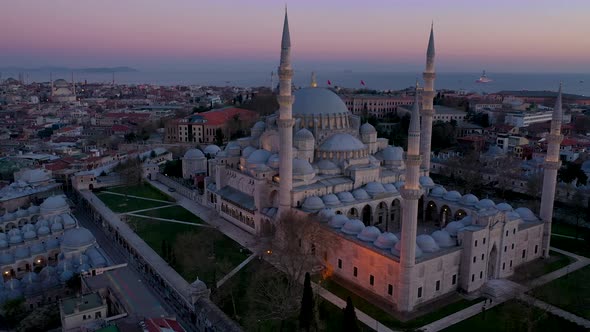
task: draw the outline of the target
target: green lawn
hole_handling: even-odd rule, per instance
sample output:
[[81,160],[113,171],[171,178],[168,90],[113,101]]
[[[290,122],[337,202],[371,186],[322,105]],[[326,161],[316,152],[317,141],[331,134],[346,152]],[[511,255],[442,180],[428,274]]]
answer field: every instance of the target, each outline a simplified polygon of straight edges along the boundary
[[487,332],[520,331],[525,332],[529,331],[542,332],[566,331],[571,332],[586,331],[586,329],[573,323],[554,315],[544,312],[540,309],[525,305],[515,300],[511,300],[486,311],[468,319],[451,326],[443,330],[445,332],[470,332],[475,331],[480,332]]
[[532,295],[542,300],[587,319],[590,319],[590,285],[587,280],[590,280],[590,265],[583,268],[535,289],[531,291]]
[[552,224],[552,233],[576,237],[577,236],[580,238],[585,238],[590,232],[589,228],[580,227],[571,224],[554,222]]
[[[198,277],[210,286],[215,282],[219,280],[248,257],[250,253],[247,249],[243,249],[240,245],[214,228],[193,226],[133,217],[129,221],[130,227],[155,251],[172,265],[188,282],[192,282]],[[163,240],[172,245],[175,259],[165,256],[163,248]]]
[[451,314],[461,310],[481,301],[483,299],[469,300],[462,299],[447,305],[437,310],[430,312],[411,320],[403,322],[397,319],[387,312],[371,303],[362,297],[349,290],[332,279],[322,280],[321,286],[344,300],[350,295],[356,308],[377,320],[382,324],[393,329],[398,329],[417,328],[445,317]]
[[517,267],[514,274],[510,279],[516,282],[522,282],[531,280],[564,267],[575,261],[572,258],[554,251],[550,251],[550,255],[549,259],[540,258]]
[[[282,275],[271,265],[263,260],[255,259],[246,266],[230,279],[212,295],[213,301],[230,317],[234,319],[247,331],[265,332],[284,331],[297,331],[298,325],[297,313],[283,320],[275,319],[264,319],[265,312],[260,312],[260,301],[254,288],[257,283],[263,283],[267,282],[266,276],[277,274]],[[318,331],[342,331],[342,309],[320,298],[314,293],[318,312]],[[359,322],[360,332],[370,332],[374,330]],[[299,303],[299,297],[295,300]],[[281,296],[280,292],[277,296]]]
[[590,257],[590,240],[579,240],[568,238],[561,237],[557,236],[552,236],[550,246],[554,247],[574,253],[580,255],[587,257]]
[[151,184],[146,182],[136,185],[128,186],[112,187],[104,189],[105,191],[109,191],[124,194],[135,196],[143,197],[147,198],[173,202],[176,201],[172,197],[167,195],[151,185]]
[[167,219],[171,219],[188,222],[200,224],[204,222],[198,217],[189,211],[184,208],[180,206],[172,206],[168,207],[138,213],[144,216],[148,216]]
[[161,202],[151,201],[135,198],[126,197],[118,195],[115,195],[102,192],[104,193],[97,193],[96,196],[106,205],[114,212],[119,213],[123,213],[138,210],[145,209],[167,205],[167,203]]

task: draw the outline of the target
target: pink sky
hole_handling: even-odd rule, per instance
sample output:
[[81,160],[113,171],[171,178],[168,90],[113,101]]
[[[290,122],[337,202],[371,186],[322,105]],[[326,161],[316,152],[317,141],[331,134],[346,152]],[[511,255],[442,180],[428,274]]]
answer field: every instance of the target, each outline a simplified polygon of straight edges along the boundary
[[[550,1],[546,0],[486,1],[450,0],[446,1],[406,0],[298,0],[289,2],[289,12],[294,60],[303,66],[342,67],[370,70],[412,71],[423,66],[430,21],[434,19],[438,69],[442,71],[478,71],[483,68],[493,71],[549,71],[590,72],[590,22],[587,17],[590,12],[590,0]],[[123,0],[80,1],[72,0],[20,0],[4,3],[0,15],[0,66],[113,66],[126,65],[142,69],[149,68],[205,69],[215,67],[243,65],[256,69],[265,69],[278,61],[284,2],[267,0]]]

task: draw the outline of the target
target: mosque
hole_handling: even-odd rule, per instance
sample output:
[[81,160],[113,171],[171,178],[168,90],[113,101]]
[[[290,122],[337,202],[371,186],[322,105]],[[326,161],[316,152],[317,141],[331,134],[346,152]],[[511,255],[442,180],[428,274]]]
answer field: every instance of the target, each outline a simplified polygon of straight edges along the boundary
[[72,79],[71,88],[70,90],[70,84],[66,80],[62,79],[58,79],[51,82],[51,94],[50,98],[52,102],[65,103],[69,103],[76,102],[77,99],[76,94],[76,90],[75,84]]
[[207,204],[230,222],[255,235],[266,236],[274,232],[277,218],[288,210],[304,216],[311,215],[322,225],[321,230],[338,239],[341,244],[338,248],[325,247],[322,243],[303,243],[336,275],[379,297],[397,311],[408,312],[440,297],[456,291],[474,292],[482,289],[488,280],[509,277],[517,266],[540,257],[548,257],[552,214],[561,134],[561,89],[554,111],[544,174],[544,184],[540,217],[527,208],[516,208],[507,203],[478,198],[471,194],[462,195],[456,191],[449,191],[429,178],[435,72],[434,32],[431,28],[427,51],[423,88],[416,87],[416,95],[412,111],[407,150],[389,145],[387,139],[378,138],[375,128],[349,112],[343,101],[331,90],[319,88],[312,81],[312,87],[292,91],[291,44],[287,14],[285,12],[279,71],[279,110],[253,126],[250,137],[231,142],[222,151],[212,145],[206,148],[215,157],[209,160],[205,194]]

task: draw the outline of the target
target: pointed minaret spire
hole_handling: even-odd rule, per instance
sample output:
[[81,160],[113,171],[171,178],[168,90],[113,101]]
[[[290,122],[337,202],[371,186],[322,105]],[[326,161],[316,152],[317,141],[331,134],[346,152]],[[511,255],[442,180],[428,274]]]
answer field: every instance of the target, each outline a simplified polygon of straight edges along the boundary
[[435,70],[434,65],[435,54],[434,35],[433,28],[433,24],[432,22],[431,27],[429,39],[427,50],[426,69],[426,72],[434,73]]
[[540,209],[540,215],[541,219],[544,223],[542,245],[542,253],[544,257],[549,257],[549,253],[551,234],[551,229],[558,171],[561,165],[560,156],[560,145],[563,139],[563,135],[561,135],[561,127],[563,118],[562,101],[562,85],[560,84],[552,117],[550,133],[547,137],[548,146],[547,147],[547,153],[543,167],[543,185]]
[[422,94],[422,108],[421,113],[422,119],[421,123],[422,129],[421,140],[422,168],[424,175],[428,176],[430,169],[430,163],[433,117],[435,113],[433,102],[435,94],[434,83],[436,75],[435,72],[435,52],[434,39],[433,24],[432,22],[426,56],[426,67],[423,74],[424,86]]
[[290,38],[289,28],[288,19],[287,7],[285,5],[285,12],[283,30],[282,36],[281,47],[283,49],[287,49],[291,47]]

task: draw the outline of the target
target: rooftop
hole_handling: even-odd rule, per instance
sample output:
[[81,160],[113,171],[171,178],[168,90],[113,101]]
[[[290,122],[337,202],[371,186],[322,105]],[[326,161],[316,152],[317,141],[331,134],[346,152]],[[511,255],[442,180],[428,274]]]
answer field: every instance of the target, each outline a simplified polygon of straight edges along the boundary
[[64,299],[61,303],[61,307],[64,314],[67,315],[73,314],[76,308],[77,307],[80,312],[94,309],[103,305],[102,299],[98,293],[89,293],[91,294],[81,295],[83,296]]

